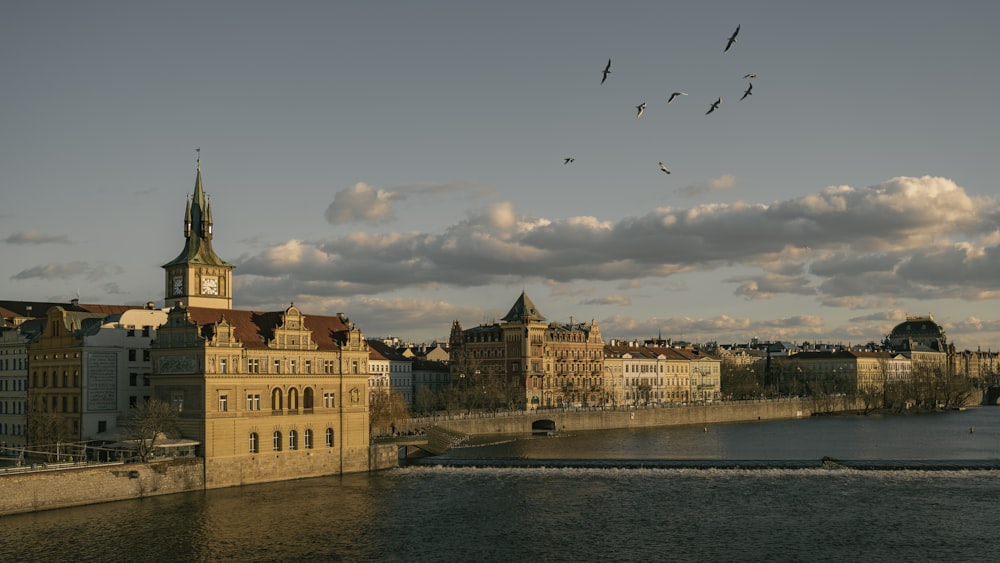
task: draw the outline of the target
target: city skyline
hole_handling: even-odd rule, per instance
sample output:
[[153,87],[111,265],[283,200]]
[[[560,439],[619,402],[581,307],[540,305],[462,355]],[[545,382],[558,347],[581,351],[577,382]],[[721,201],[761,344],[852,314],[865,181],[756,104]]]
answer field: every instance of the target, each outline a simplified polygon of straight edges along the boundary
[[8,88],[0,106],[1,262],[5,264],[4,299],[126,304],[163,303],[163,265],[181,249],[183,208],[193,188],[197,147],[214,218],[216,252],[235,266],[234,301],[238,309],[279,310],[294,303],[307,314],[348,314],[368,336],[394,336],[415,341],[445,340],[453,319],[467,326],[500,319],[523,289],[550,321],[597,321],[605,338],[743,342],[752,338],[857,344],[880,339],[906,317],[932,314],[958,348],[996,348],[1000,341],[1000,212],[991,164],[1000,136],[1000,114],[988,110],[1000,83],[992,61],[992,28],[1000,7],[989,3],[853,2],[811,6],[773,1],[722,4],[631,2],[615,4],[403,2],[271,5],[224,2],[136,6],[111,2],[14,4],[0,25],[0,60]]

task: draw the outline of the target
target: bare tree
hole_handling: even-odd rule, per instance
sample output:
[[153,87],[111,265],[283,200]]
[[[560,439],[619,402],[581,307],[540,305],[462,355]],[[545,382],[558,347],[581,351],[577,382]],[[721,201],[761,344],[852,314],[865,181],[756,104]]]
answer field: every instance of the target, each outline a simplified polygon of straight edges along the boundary
[[157,399],[152,399],[141,403],[131,411],[123,426],[129,439],[136,443],[138,457],[143,461],[147,461],[153,454],[158,440],[168,437],[175,437],[180,435],[177,419],[177,412],[171,404]]
[[383,433],[394,430],[396,422],[402,421],[410,417],[410,413],[402,394],[397,391],[392,391],[381,389],[371,393],[369,413],[370,435],[375,436],[377,430]]

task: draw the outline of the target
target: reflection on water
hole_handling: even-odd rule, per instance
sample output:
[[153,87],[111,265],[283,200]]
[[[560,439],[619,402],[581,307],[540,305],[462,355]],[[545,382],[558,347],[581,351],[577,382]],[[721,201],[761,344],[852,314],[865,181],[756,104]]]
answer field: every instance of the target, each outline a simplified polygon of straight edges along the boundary
[[[490,468],[415,466],[379,473],[312,479],[144,499],[0,518],[0,561],[404,561],[757,560],[780,561],[825,560],[991,560],[996,533],[995,514],[1000,498],[1000,471],[897,471],[838,469],[786,469],[771,463],[752,469],[708,469],[636,467]],[[524,439],[452,452],[454,460],[480,457],[582,460],[597,464],[610,458],[657,460],[675,459],[816,460],[825,455],[851,460],[1000,460],[1000,409],[985,408],[940,415],[874,418],[843,417],[761,423],[587,433],[555,438]]]
[[1000,460],[1000,409],[980,408],[972,410],[899,416],[836,416],[753,423],[698,425],[585,432],[558,434],[554,437],[524,435],[513,441],[497,441],[495,437],[481,440],[495,443],[452,450],[447,457],[460,458],[575,459],[628,459],[673,460],[696,459],[741,460],[819,460],[825,457],[861,460]]

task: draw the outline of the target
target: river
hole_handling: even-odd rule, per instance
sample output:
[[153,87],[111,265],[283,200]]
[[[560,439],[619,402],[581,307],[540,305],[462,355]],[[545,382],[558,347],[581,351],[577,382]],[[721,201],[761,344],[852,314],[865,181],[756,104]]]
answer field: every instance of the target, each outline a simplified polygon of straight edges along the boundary
[[604,431],[547,437],[493,437],[420,464],[377,473],[313,479],[143,499],[0,518],[0,561],[819,561],[994,561],[1000,532],[1000,407],[982,407],[965,411],[903,416],[841,416],[767,422]]

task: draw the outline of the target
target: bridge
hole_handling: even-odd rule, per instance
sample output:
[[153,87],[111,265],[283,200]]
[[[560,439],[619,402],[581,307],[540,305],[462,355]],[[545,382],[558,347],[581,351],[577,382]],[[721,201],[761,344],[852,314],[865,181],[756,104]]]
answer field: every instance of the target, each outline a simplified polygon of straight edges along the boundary
[[983,405],[987,405],[994,406],[1000,405],[1000,386],[996,386],[992,387],[989,387],[984,394]]

